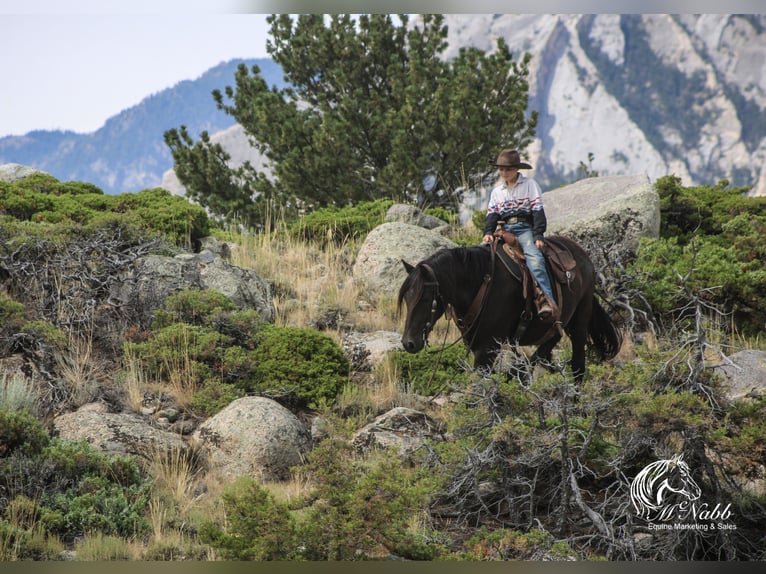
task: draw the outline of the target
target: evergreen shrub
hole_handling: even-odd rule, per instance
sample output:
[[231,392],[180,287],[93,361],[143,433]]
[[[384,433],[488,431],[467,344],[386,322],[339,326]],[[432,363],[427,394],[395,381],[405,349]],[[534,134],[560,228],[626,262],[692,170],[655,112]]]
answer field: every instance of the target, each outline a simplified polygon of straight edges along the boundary
[[372,229],[384,222],[386,212],[394,204],[393,200],[385,199],[380,199],[370,202],[362,202],[354,206],[340,207],[333,206],[318,209],[309,213],[291,224],[289,228],[292,234],[302,240],[310,240],[322,243],[329,241],[341,243],[350,239],[364,238]]
[[[100,532],[106,535],[130,537],[147,533],[148,525],[144,515],[150,495],[151,484],[142,477],[136,458],[122,455],[107,455],[84,441],[71,441],[55,438],[48,441],[46,435],[41,444],[34,444],[28,432],[26,439],[27,448],[16,449],[10,456],[0,459],[0,488],[10,502],[24,496],[36,502],[36,524],[48,534],[70,541],[89,532]],[[0,501],[0,511],[5,507]],[[28,430],[34,427],[30,422]]]
[[41,422],[31,414],[25,411],[12,411],[5,408],[0,411],[0,458],[7,457],[16,451],[27,454],[33,455],[40,452],[49,443],[49,437]]
[[20,221],[27,221],[41,224],[80,225],[86,226],[118,215],[122,220],[135,225],[149,234],[160,234],[176,245],[192,246],[193,242],[209,234],[211,225],[205,209],[161,188],[146,189],[136,193],[126,193],[118,195],[106,195],[95,185],[83,182],[61,182],[49,175],[37,173],[13,183],[0,182],[0,215]]
[[350,364],[341,347],[330,337],[313,329],[297,327],[282,327],[268,326],[260,331],[257,346],[252,356],[253,372],[253,389],[247,389],[293,404],[316,408],[323,404],[333,402],[348,380]]
[[463,344],[457,345],[446,345],[442,350],[435,347],[430,347],[413,354],[402,351],[395,351],[388,353],[386,359],[398,376],[398,380],[413,392],[427,396],[457,388],[463,388],[471,380],[470,369],[470,362]]

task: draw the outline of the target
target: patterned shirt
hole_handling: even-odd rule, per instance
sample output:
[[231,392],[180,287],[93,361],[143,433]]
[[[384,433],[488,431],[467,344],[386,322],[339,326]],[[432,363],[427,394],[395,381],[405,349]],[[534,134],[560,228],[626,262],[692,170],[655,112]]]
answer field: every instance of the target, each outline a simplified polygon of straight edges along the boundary
[[535,180],[519,173],[515,185],[511,188],[504,182],[494,188],[491,193],[488,205],[485,223],[485,234],[493,234],[498,221],[511,217],[519,217],[526,221],[532,226],[535,239],[542,239],[547,226],[547,220],[544,212],[541,188]]

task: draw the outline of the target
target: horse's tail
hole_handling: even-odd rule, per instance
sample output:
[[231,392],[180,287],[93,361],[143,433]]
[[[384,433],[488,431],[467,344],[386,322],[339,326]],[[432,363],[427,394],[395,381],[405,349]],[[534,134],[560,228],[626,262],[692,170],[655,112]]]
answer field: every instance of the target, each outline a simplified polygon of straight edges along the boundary
[[592,311],[588,327],[588,334],[590,342],[597,352],[602,361],[612,359],[620,350],[622,343],[622,334],[615,323],[594,295]]

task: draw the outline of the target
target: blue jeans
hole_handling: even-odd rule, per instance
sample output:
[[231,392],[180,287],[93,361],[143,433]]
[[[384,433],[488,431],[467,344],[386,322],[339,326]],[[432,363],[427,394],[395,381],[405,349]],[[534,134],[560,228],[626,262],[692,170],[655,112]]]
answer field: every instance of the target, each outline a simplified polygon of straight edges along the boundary
[[516,223],[514,224],[507,224],[503,226],[505,230],[513,233],[517,238],[525,256],[527,265],[534,276],[543,292],[548,296],[551,301],[554,301],[552,290],[546,267],[544,256],[536,245],[533,235],[532,228],[528,223]]

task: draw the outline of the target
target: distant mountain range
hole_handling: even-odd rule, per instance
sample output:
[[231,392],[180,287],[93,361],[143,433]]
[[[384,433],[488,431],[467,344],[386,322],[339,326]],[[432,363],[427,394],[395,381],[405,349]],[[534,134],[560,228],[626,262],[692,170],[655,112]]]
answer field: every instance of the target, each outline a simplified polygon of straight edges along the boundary
[[572,180],[580,162],[588,163],[589,152],[594,158],[590,167],[602,175],[647,174],[652,180],[667,174],[677,174],[685,185],[711,184],[725,177],[737,186],[754,186],[753,194],[766,194],[766,14],[731,15],[723,14],[681,15],[659,14],[545,14],[523,15],[484,14],[474,15],[447,15],[450,51],[454,54],[460,46],[470,45],[489,51],[502,36],[517,60],[524,51],[533,56],[530,68],[530,108],[540,111],[536,142],[528,151],[538,179],[549,187]]
[[235,71],[241,62],[250,67],[257,63],[263,76],[270,85],[284,86],[283,75],[280,67],[269,58],[228,61],[215,66],[195,80],[187,80],[147,97],[138,104],[112,117],[94,133],[80,134],[69,131],[33,131],[21,136],[8,136],[0,139],[0,163],[16,163],[31,166],[51,174],[62,181],[87,181],[112,194],[161,186],[163,174],[174,165],[169,148],[164,144],[163,133],[169,129],[186,125],[191,135],[196,138],[204,129],[212,134],[227,129],[235,123],[232,117],[218,110],[211,94],[214,89],[224,90],[227,85],[234,85]]
[[[534,174],[545,190],[577,179],[582,164],[601,175],[647,174],[651,179],[675,173],[685,185],[712,184],[725,177],[737,186],[753,186],[753,195],[766,194],[766,15],[568,14],[563,15],[447,14],[449,58],[461,47],[474,46],[491,52],[498,37],[505,38],[517,61],[525,51],[530,53],[530,108],[540,112],[536,139],[525,155],[535,167]],[[185,125],[195,138],[203,129],[215,135],[238,163],[247,159],[258,165],[261,158],[250,148],[240,127],[216,108],[209,92],[234,84],[234,72],[240,60],[220,64],[196,80],[182,82],[111,118],[101,129],[91,134],[42,131],[0,139],[0,163],[11,162],[34,166],[65,180],[90,181],[111,194],[162,185],[177,193],[183,191],[172,173],[172,159],[163,139],[163,131]],[[269,59],[245,60],[248,66],[258,64],[268,84],[284,85],[280,68]]]

